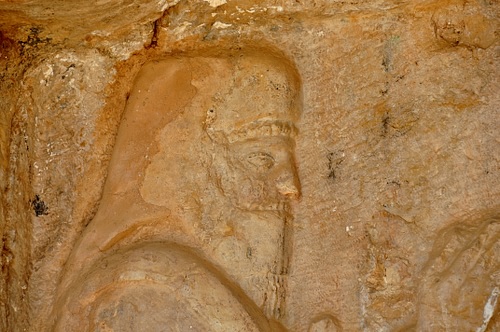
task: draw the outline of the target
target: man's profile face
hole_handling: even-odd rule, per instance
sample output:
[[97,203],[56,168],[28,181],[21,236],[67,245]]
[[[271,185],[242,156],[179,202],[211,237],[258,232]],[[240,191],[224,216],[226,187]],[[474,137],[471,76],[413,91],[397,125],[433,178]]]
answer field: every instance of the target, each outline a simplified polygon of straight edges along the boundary
[[298,85],[293,75],[284,67],[279,64],[270,61],[260,63],[255,57],[241,60],[233,78],[227,81],[230,87],[227,91],[207,114],[207,120],[210,124],[209,128],[214,132],[222,133],[226,140],[219,140],[220,153],[215,166],[220,189],[233,206],[245,211],[279,211],[286,210],[290,199],[297,199],[300,194],[300,186],[296,172],[293,149],[295,144],[293,137],[295,132],[294,121],[298,112]]
[[294,142],[292,138],[284,136],[254,138],[231,143],[228,150],[227,165],[227,171],[221,182],[223,192],[235,207],[249,211],[277,211],[286,209],[290,199],[297,199],[300,194],[300,186],[295,167],[293,151]]

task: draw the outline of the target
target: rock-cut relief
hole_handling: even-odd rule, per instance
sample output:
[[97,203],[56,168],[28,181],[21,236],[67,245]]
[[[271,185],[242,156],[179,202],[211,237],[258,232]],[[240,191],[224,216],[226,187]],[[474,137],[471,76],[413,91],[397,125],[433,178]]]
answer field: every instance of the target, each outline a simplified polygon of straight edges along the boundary
[[443,229],[438,236],[423,275],[419,291],[417,319],[413,327],[416,331],[474,331],[479,332],[496,331],[500,329],[500,315],[498,301],[500,293],[500,216],[498,214],[470,222],[462,222]]
[[286,308],[287,278],[291,244],[292,202],[301,196],[294,158],[294,142],[300,109],[300,80],[292,64],[284,58],[261,50],[236,53],[228,56],[167,58],[147,63],[140,71],[133,86],[118,133],[101,202],[97,213],[77,243],[68,261],[60,287],[52,321],[48,322],[49,329],[63,331],[279,331]]

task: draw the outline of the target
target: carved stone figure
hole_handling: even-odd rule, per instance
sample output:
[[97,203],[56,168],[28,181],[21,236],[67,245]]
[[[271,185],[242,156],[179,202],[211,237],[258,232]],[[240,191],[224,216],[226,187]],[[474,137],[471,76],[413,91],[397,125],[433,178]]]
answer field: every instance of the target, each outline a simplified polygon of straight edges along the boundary
[[279,320],[284,315],[292,216],[290,202],[300,196],[300,185],[296,172],[293,150],[300,105],[299,78],[292,64],[278,55],[262,49],[207,56],[167,58],[145,64],[134,83],[117,136],[102,199],[97,213],[81,237],[68,260],[49,327],[58,331],[132,331],[145,330],[244,331],[281,330]]
[[500,292],[500,221],[499,216],[489,217],[474,224],[466,223],[452,226],[442,231],[432,252],[423,277],[419,295],[419,305],[416,326],[416,331],[474,331],[478,332],[495,331],[500,328],[500,317],[498,311],[498,299]]
[[474,331],[478,332],[497,331],[500,327],[500,317],[498,303],[500,291],[500,219],[497,214],[486,214],[443,228],[437,236],[434,247],[422,272],[418,293],[416,297],[416,313],[402,326],[397,327],[397,331]]

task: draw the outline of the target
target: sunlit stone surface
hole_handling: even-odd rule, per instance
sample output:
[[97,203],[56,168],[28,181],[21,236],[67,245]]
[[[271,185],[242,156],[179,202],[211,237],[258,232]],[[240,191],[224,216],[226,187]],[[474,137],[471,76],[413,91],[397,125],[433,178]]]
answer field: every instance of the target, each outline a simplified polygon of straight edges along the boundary
[[500,115],[498,50],[499,4],[493,1],[369,1],[137,1],[23,1],[0,1],[0,220],[2,272],[0,287],[0,331],[495,331],[500,329],[498,297],[500,293]]

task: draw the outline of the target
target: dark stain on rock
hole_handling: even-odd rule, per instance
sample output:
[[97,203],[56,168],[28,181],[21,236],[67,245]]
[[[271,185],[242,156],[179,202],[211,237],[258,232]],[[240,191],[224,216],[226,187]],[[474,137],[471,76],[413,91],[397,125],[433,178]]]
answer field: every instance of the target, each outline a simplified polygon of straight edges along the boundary
[[328,178],[332,179],[333,181],[337,176],[337,171],[340,165],[344,160],[344,155],[343,151],[338,151],[340,152],[332,152],[327,155],[328,163],[328,165],[327,163],[329,173],[328,174]]
[[382,137],[386,137],[388,133],[388,130],[390,118],[388,114],[387,113],[383,115],[382,122]]
[[35,195],[35,197],[31,202],[31,206],[32,206],[36,216],[48,215],[48,208],[45,202],[42,200],[41,199],[39,195]]

